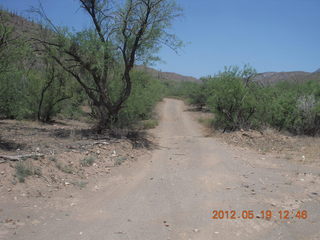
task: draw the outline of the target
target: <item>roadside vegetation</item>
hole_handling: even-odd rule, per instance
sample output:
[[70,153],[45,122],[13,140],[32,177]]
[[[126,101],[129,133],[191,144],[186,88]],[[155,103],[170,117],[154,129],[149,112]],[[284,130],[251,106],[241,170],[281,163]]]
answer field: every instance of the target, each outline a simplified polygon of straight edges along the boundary
[[[0,185],[15,185],[19,182],[27,182],[28,178],[40,180],[33,188],[38,188],[41,183],[39,176],[52,186],[67,185],[72,184],[81,188],[87,184],[82,179],[94,174],[110,174],[110,166],[118,166],[135,157],[151,145],[141,130],[155,127],[157,123],[154,111],[155,105],[167,95],[168,83],[147,73],[142,66],[157,60],[157,52],[163,44],[177,51],[182,44],[169,30],[172,22],[181,12],[174,0],[130,0],[119,3],[101,0],[78,0],[79,6],[89,17],[88,28],[75,31],[62,26],[54,26],[42,7],[30,9],[32,13],[40,19],[37,23],[4,10],[0,10],[0,148],[1,179]],[[31,154],[39,154],[44,158],[39,160],[32,159]],[[11,165],[11,157],[19,160],[16,165]]]
[[[176,5],[174,0],[154,1],[156,0],[144,1],[140,0],[126,1],[120,6],[107,1],[99,0],[79,1],[79,6],[91,18],[91,27],[77,32],[71,31],[63,27],[54,26],[41,7],[32,9],[34,14],[40,16],[42,24],[31,23],[11,13],[1,10],[0,17],[0,119],[25,119],[36,120],[47,123],[58,118],[67,119],[91,118],[95,123],[95,129],[100,133],[111,128],[130,128],[137,125],[151,127],[155,125],[153,121],[147,122],[152,119],[153,107],[166,95],[166,85],[161,81],[141,71],[135,69],[136,64],[141,65],[155,60],[157,51],[163,42],[175,50],[179,48],[181,43],[174,35],[168,32],[171,22],[180,15],[180,10]],[[91,109],[84,113],[83,108]],[[19,19],[13,24],[15,18]],[[20,31],[26,28],[30,30]]]
[[41,176],[41,171],[39,168],[35,168],[30,161],[26,161],[26,162],[21,161],[17,163],[15,167],[16,171],[16,176],[20,183],[21,182],[25,182],[25,178],[29,176],[38,175],[36,176]]
[[206,109],[215,115],[211,125],[217,128],[226,131],[246,130],[251,129],[261,130],[270,127],[274,128],[280,131],[284,130],[297,135],[306,135],[315,136],[320,134],[320,82],[316,80],[312,80],[298,83],[285,81],[265,86],[253,80],[256,75],[256,71],[247,65],[242,68],[236,67],[228,67],[222,72],[214,76],[205,77],[201,79],[201,83],[182,83],[176,84],[171,93],[173,95],[186,98],[190,103],[195,105],[200,109]]

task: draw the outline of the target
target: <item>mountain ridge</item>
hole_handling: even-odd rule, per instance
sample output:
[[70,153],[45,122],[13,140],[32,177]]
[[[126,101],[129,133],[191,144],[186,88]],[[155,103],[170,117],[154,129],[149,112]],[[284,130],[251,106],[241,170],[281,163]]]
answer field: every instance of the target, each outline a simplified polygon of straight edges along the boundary
[[[267,72],[259,73],[254,79],[254,81],[260,82],[263,84],[271,84],[282,81],[288,81],[301,82],[311,80],[320,80],[320,68],[313,72],[296,71],[286,72]],[[24,17],[8,11],[0,9],[0,20],[5,21],[6,23],[15,27],[15,32],[19,35],[25,35],[27,36],[38,31],[41,26],[31,20]],[[190,76],[186,76],[173,72],[163,72],[155,69],[151,67],[147,66],[139,65],[141,66],[136,66],[136,68],[144,71],[159,79],[167,80],[171,80],[179,82],[191,81],[192,82],[200,82],[200,79]]]
[[[22,16],[20,16],[12,12],[9,12],[5,10],[1,9],[0,10],[0,20],[2,21],[7,25],[12,26],[16,29],[14,31],[15,35],[20,36],[25,36],[29,37],[33,34],[34,36],[38,30],[42,27],[41,26],[33,21]],[[136,69],[138,69],[146,72],[150,74],[150,75],[159,79],[166,80],[171,80],[179,82],[189,81],[196,82],[194,81],[199,81],[198,79],[191,76],[184,76],[184,75],[172,72],[162,72],[148,66],[136,66]]]
[[136,66],[137,69],[144,71],[148,73],[152,76],[161,80],[172,80],[180,82],[186,82],[184,81],[195,82],[199,82],[200,80],[196,78],[191,76],[187,76],[172,72],[164,72],[160,71],[148,66],[140,65],[142,66]]
[[255,76],[254,81],[259,82],[266,85],[270,84],[274,84],[274,83],[286,81],[295,82],[303,82],[313,80],[319,80],[320,82],[320,70],[318,73],[317,71],[312,73],[308,72],[300,71],[292,71],[290,72],[270,72],[258,73],[256,77]]

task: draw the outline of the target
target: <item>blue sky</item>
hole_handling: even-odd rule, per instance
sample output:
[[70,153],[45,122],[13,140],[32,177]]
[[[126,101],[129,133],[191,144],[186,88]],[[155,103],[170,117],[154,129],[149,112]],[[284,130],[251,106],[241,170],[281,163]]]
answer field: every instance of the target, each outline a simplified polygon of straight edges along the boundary
[[[298,70],[312,72],[320,67],[320,33],[319,29],[320,17],[320,0],[178,0],[179,5],[184,9],[184,16],[176,20],[172,30],[179,38],[185,42],[185,46],[177,55],[169,49],[164,47],[159,54],[163,62],[156,63],[155,67],[159,69],[197,77],[215,74],[225,66],[234,65],[243,65],[249,62],[258,72],[275,71],[294,71]],[[41,0],[48,15],[56,24],[65,25],[79,29],[88,25],[88,19],[79,8],[76,0]],[[26,14],[25,12],[30,6],[38,4],[38,0],[0,0],[0,5],[11,10]]]

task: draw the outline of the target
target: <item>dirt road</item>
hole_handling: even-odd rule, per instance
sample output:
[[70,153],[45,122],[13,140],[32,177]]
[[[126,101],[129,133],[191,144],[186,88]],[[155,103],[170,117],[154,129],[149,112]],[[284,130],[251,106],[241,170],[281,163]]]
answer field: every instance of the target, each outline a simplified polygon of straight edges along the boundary
[[[235,149],[212,138],[204,136],[203,129],[186,109],[182,100],[165,99],[160,108],[160,124],[153,132],[157,140],[158,147],[152,154],[129,166],[119,167],[108,180],[96,183],[95,189],[90,187],[78,193],[74,193],[72,199],[60,200],[60,207],[54,205],[27,211],[20,206],[20,215],[33,214],[29,222],[24,223],[14,235],[3,233],[2,239],[42,240],[46,239],[69,240],[73,239],[94,240],[100,239],[113,240],[170,240],[247,239],[291,239],[320,239],[320,170],[300,164],[296,165],[287,160],[277,159],[241,149]],[[213,210],[236,211],[235,219],[211,219]],[[255,215],[254,219],[242,219],[242,211],[252,210]],[[269,220],[263,219],[261,214],[263,210],[271,210],[274,216]],[[308,210],[308,219],[295,218],[297,211]],[[290,210],[289,219],[280,219],[278,211]],[[6,208],[4,213],[8,214],[11,208]],[[229,218],[233,213],[229,212]]]

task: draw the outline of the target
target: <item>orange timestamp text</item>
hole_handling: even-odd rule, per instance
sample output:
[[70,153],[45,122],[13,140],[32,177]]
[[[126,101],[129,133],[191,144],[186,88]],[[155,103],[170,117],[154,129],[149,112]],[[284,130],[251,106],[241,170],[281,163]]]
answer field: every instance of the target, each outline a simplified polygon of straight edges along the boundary
[[273,218],[281,220],[298,219],[304,220],[308,218],[308,214],[307,210],[295,210],[297,211],[282,210],[278,211],[266,210],[259,211],[247,210],[238,211],[234,210],[213,210],[211,214],[211,219],[217,220],[228,219],[234,220],[235,219],[251,219],[260,218],[264,219],[269,220]]

